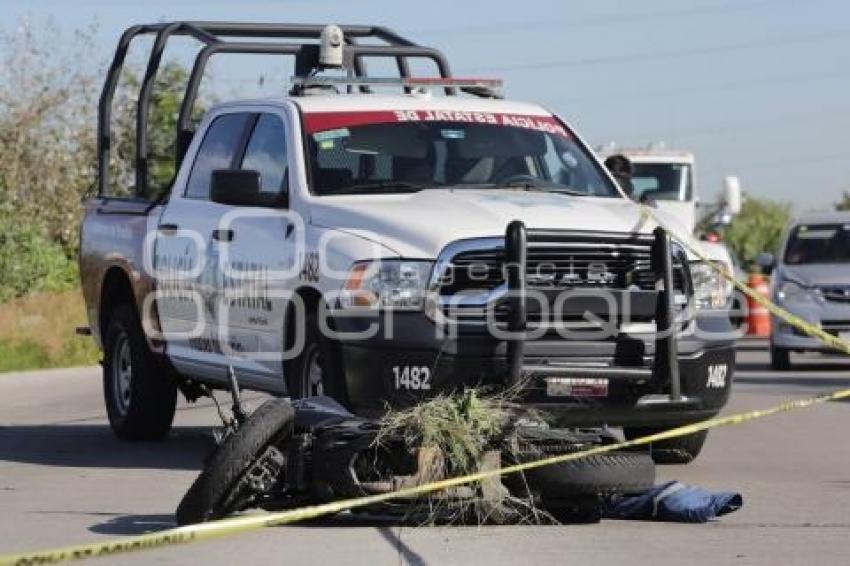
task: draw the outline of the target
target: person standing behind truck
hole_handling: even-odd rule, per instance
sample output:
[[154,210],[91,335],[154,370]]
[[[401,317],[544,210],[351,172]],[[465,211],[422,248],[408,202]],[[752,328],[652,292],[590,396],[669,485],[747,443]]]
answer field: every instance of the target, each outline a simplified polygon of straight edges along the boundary
[[633,190],[632,178],[633,172],[633,167],[629,159],[622,155],[617,154],[608,157],[604,162],[605,167],[609,170],[615,179],[628,197],[632,198]]

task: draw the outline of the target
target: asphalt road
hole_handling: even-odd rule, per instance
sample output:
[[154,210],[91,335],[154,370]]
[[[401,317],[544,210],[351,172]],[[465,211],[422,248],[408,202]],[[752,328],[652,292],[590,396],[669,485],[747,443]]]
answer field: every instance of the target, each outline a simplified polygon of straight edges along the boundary
[[[260,564],[500,564],[736,564],[850,564],[850,449],[847,442],[848,404],[836,402],[735,427],[713,431],[701,458],[690,466],[658,468],[660,479],[678,479],[708,488],[740,491],[745,497],[744,509],[709,525],[693,525],[608,521],[596,525],[414,528],[342,517],[304,526],[277,527],[226,539],[109,558],[109,564]],[[0,553],[105,539],[170,527],[176,504],[196,474],[211,444],[210,427],[218,421],[209,402],[180,408],[173,435],[163,444],[125,444],[114,440],[104,419],[98,367],[0,375]],[[729,412],[764,407],[784,400],[850,386],[850,362],[816,356],[794,358],[800,364],[794,371],[781,374],[768,371],[766,351],[750,344],[739,351],[739,369]]]

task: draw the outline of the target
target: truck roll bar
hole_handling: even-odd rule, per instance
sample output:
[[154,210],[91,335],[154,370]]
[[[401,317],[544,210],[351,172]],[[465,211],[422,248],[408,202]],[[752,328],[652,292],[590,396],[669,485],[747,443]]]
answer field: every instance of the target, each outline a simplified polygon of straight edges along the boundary
[[[138,98],[136,122],[135,179],[135,197],[145,197],[148,193],[148,122],[153,88],[165,48],[172,37],[191,37],[204,45],[196,55],[179,113],[176,133],[175,170],[179,169],[193,133],[190,127],[191,112],[198,94],[199,85],[210,57],[217,53],[282,55],[295,57],[295,74],[299,77],[307,77],[319,69],[319,38],[326,26],[322,24],[300,24],[191,21],[136,25],[126,29],[121,35],[99,99],[97,140],[98,154],[98,196],[107,196],[109,185],[109,158],[111,146],[111,122],[112,104],[127,52],[134,39],[146,35],[155,35]],[[409,58],[431,59],[441,78],[451,78],[448,62],[440,50],[421,46],[387,28],[368,25],[343,25],[345,68],[356,77],[368,77],[364,59],[369,58],[390,58],[395,60],[400,77],[410,77]],[[358,39],[374,39],[383,43],[366,45],[358,43]],[[457,89],[452,86],[445,86],[446,95],[457,95]],[[361,85],[360,92],[369,92],[368,85]],[[298,41],[245,41],[254,39]],[[403,91],[410,92],[410,86],[404,86]]]

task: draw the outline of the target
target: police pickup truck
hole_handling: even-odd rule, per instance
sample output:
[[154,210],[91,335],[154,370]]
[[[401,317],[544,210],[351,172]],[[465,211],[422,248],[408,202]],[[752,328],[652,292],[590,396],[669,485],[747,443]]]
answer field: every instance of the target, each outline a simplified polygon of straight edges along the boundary
[[[569,426],[622,426],[627,436],[712,417],[726,404],[731,384],[735,353],[728,319],[719,308],[723,282],[692,279],[689,256],[627,196],[567,122],[538,105],[502,100],[494,80],[452,78],[444,55],[377,26],[179,22],[136,26],[124,32],[104,87],[99,114],[99,194],[88,200],[82,231],[80,265],[91,334],[103,349],[103,392],[111,427],[121,439],[154,439],[170,431],[178,389],[191,401],[214,388],[228,388],[233,375],[241,387],[294,397],[329,395],[362,416],[445,392],[471,387],[509,390],[516,401],[542,410],[551,420]],[[189,36],[201,42],[175,132],[177,171],[169,187],[154,189],[148,179],[147,116],[161,52],[172,36]],[[288,95],[275,99],[228,101],[211,108],[196,128],[189,121],[207,61],[220,53],[257,53],[294,58],[295,72]],[[142,35],[154,35],[151,57],[139,94],[135,187],[125,197],[109,176],[110,106],[129,44]],[[656,461],[686,462],[698,455],[705,433],[654,446]],[[398,65],[399,77],[372,77],[366,73],[366,60],[386,57]],[[439,77],[411,78],[408,62],[418,58],[435,65]]]

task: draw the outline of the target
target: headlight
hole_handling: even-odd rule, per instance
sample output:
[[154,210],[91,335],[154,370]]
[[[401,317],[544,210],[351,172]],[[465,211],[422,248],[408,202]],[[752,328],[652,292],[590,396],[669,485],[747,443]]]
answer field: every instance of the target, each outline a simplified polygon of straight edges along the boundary
[[776,292],[776,299],[788,302],[814,302],[818,297],[819,290],[808,288],[794,281],[788,280],[782,280],[779,285]]
[[419,310],[423,307],[429,277],[433,262],[393,260],[374,260],[354,263],[349,273],[340,295],[340,307],[345,308],[380,308],[400,310]]
[[725,279],[710,265],[707,262],[699,261],[689,263],[694,287],[695,305],[697,309],[718,309],[726,306],[729,296],[729,287]]

